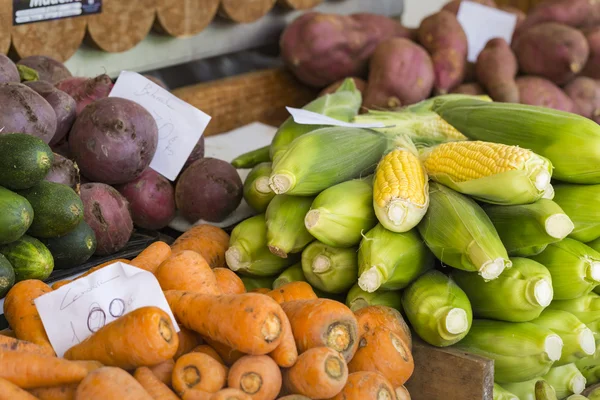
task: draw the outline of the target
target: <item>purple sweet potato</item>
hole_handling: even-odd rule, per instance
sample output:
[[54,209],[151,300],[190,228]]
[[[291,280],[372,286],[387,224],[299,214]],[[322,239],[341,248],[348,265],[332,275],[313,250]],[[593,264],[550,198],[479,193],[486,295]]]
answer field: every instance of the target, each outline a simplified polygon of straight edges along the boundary
[[195,162],[183,172],[176,184],[175,196],[177,207],[184,218],[192,223],[201,219],[212,222],[221,222],[239,206],[243,193],[243,185],[237,170],[230,163],[214,158],[204,158]]
[[378,46],[370,61],[370,68],[368,84],[363,103],[366,108],[395,108],[416,103],[429,97],[434,84],[434,73],[432,61],[425,49],[410,40],[401,38],[394,38],[383,42]]
[[108,75],[103,74],[93,78],[73,77],[62,80],[56,84],[56,87],[70,95],[77,102],[76,112],[78,117],[86,106],[98,100],[108,97],[114,85],[112,81]]
[[564,91],[574,102],[577,106],[578,111],[581,115],[591,119],[597,119],[600,115],[600,83],[592,78],[581,76],[576,78],[567,85],[565,86]]
[[600,26],[584,30],[583,32],[586,37],[590,51],[590,55],[586,64],[582,72],[582,75],[596,79],[600,79]]
[[419,41],[432,56],[432,61],[434,66],[435,78],[434,89],[437,94],[443,94],[447,93],[455,87],[462,83],[466,69],[468,46],[466,35],[455,15],[447,11],[441,11],[426,18],[422,21],[418,31],[418,35]]
[[75,100],[66,93],[54,87],[51,83],[44,81],[33,81],[24,83],[26,85],[35,91],[45,99],[52,107],[56,114],[57,124],[55,135],[50,142],[50,145],[53,146],[60,142],[67,134],[70,130],[75,120],[76,104]]
[[[460,5],[463,0],[453,0],[443,6],[442,10],[450,12],[454,14],[455,15],[457,15],[460,7]],[[470,1],[482,4],[491,7],[496,7],[496,4],[494,0],[470,0]]]
[[517,77],[516,82],[520,93],[520,103],[525,104],[550,108],[568,112],[572,112],[577,113],[578,111],[575,104],[560,88],[550,81],[541,77],[527,76],[522,77]]
[[111,184],[123,184],[131,181],[140,176],[149,165],[156,151],[158,140],[158,130],[155,120],[147,110],[133,101],[115,97],[111,97],[96,101],[85,108],[83,112],[77,118],[69,135],[69,147],[71,155],[78,165],[82,174],[93,181]]
[[[319,93],[319,97],[324,95],[333,93],[341,86],[345,79],[342,79],[330,85],[324,89]],[[357,88],[361,93],[364,96],[367,86],[367,82],[361,78],[355,77],[350,77],[353,81]]]
[[39,76],[39,80],[50,82],[51,84],[55,84],[64,79],[70,78],[72,75],[65,65],[59,61],[47,56],[38,55],[36,56],[31,56],[21,59],[17,64],[26,66],[35,70]]
[[0,54],[0,83],[11,82],[16,83],[20,83],[20,77],[19,72],[16,66],[13,61],[4,54]]
[[79,191],[80,179],[79,170],[77,166],[73,161],[66,158],[59,154],[54,153],[54,160],[51,169],[44,179],[47,181],[63,184],[69,186],[77,192]]
[[548,0],[541,2],[530,11],[527,17],[516,32],[516,36],[520,36],[530,28],[536,25],[547,22],[554,22],[563,24],[574,27],[592,26],[600,24],[600,3],[596,0]]
[[476,73],[478,81],[486,90],[487,92],[494,101],[502,102],[519,103],[519,90],[516,84],[515,80],[518,70],[518,64],[515,56],[507,42],[501,38],[494,38],[489,41],[479,55],[476,64]]
[[474,83],[464,83],[453,89],[451,93],[459,94],[478,95],[485,95],[486,93],[483,87],[478,83],[472,82]]
[[0,123],[1,133],[23,133],[35,136],[47,143],[51,141],[56,131],[57,124],[56,115],[51,105],[41,96],[33,90],[26,86],[20,83],[0,83]]
[[124,185],[115,188],[126,198],[130,205],[131,214],[134,224],[138,227],[146,229],[157,230],[166,227],[175,215],[176,209],[175,204],[174,189],[171,183],[161,175],[148,167],[137,179]]
[[182,169],[182,171],[189,167],[192,164],[196,161],[204,157],[205,153],[205,138],[203,134],[193,149],[184,166]]
[[566,25],[552,22],[535,25],[517,37],[512,46],[517,57],[520,69],[525,74],[536,75],[546,78],[559,85],[567,83],[581,71],[587,62],[589,54],[589,47],[585,36],[579,31]]
[[130,214],[128,202],[117,190],[110,186],[100,183],[86,183],[81,186],[80,191],[80,196],[84,205],[84,218],[87,224],[91,227],[95,234],[97,242],[96,255],[108,255],[113,254],[125,247],[133,232],[133,222]]

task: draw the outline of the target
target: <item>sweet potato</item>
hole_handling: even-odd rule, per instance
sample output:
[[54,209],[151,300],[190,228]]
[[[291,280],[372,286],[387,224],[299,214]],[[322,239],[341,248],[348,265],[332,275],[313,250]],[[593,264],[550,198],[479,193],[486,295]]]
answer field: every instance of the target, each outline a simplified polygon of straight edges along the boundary
[[[330,94],[335,92],[342,84],[346,79],[341,79],[328,86],[319,93],[319,97],[320,97],[326,94]],[[353,81],[357,88],[361,93],[364,97],[366,90],[367,86],[367,82],[361,78],[355,77],[350,77]]]
[[59,154],[54,153],[54,160],[51,169],[46,176],[44,180],[67,185],[77,191],[79,191],[80,178],[79,171],[75,163]]
[[575,103],[579,114],[588,118],[593,119],[600,117],[600,83],[594,79],[582,76],[576,78],[567,85],[565,86],[564,91]]
[[[450,12],[456,15],[459,11],[460,5],[463,0],[453,0],[443,6],[442,10]],[[496,7],[496,4],[494,0],[469,0],[484,5],[491,7]]]
[[464,83],[458,86],[451,91],[451,93],[459,94],[478,95],[482,95],[486,94],[486,93],[483,87],[478,83],[472,82],[474,83]]
[[219,222],[223,220],[239,206],[243,195],[243,184],[237,170],[230,164],[222,160],[211,158],[202,158],[194,163],[183,172],[176,184],[175,198],[177,206],[184,218],[193,223],[201,219],[213,222]]
[[529,13],[526,19],[515,34],[519,36],[535,25],[547,22],[556,22],[575,27],[590,26],[600,24],[600,3],[592,0],[545,0],[537,4]]
[[80,191],[80,196],[84,205],[84,219],[92,229],[96,236],[97,246],[95,254],[100,255],[107,255],[115,253],[124,247],[129,240],[133,232],[133,221],[132,221],[127,200],[115,189],[110,186],[100,183],[88,183],[81,186]]
[[182,171],[183,171],[196,161],[204,157],[205,153],[205,140],[204,135],[202,135],[199,140],[196,144],[187,160],[182,169]]
[[434,83],[435,76],[432,61],[424,48],[406,39],[400,38],[395,38],[383,42],[378,46],[370,61],[369,82],[363,103],[366,108],[394,108],[416,103],[429,97]]
[[114,85],[112,81],[108,75],[104,74],[94,78],[76,77],[67,78],[56,83],[56,87],[70,95],[77,102],[76,111],[77,116],[79,116],[86,106],[104,98],[108,97]]
[[72,76],[70,72],[63,63],[50,57],[41,55],[36,55],[23,58],[16,63],[33,69],[38,73],[40,81],[45,81],[54,84],[64,79],[70,78]]
[[536,25],[519,35],[513,43],[513,49],[518,60],[520,70],[524,73],[544,77],[559,85],[563,85],[569,81],[584,68],[589,56],[589,45],[583,33],[566,25],[551,22]]
[[4,54],[0,54],[0,82],[4,83],[5,82],[20,83],[20,77],[19,72],[16,66],[13,61]]
[[524,22],[527,16],[525,12],[518,8],[510,5],[502,5],[498,7],[501,11],[504,11],[515,15],[517,18],[515,29],[515,31],[518,31]]
[[541,77],[527,76],[519,77],[516,80],[520,95],[520,102],[524,104],[547,107],[569,112],[577,112],[576,105],[561,89],[550,81]]
[[594,28],[588,29],[583,31],[586,37],[590,51],[590,54],[587,62],[581,74],[585,76],[590,77],[594,79],[600,79],[600,26]]
[[489,41],[479,55],[476,64],[476,71],[478,82],[485,87],[487,92],[494,101],[502,102],[519,103],[519,90],[516,84],[515,80],[518,70],[518,64],[516,58],[509,45],[503,38],[494,38]]
[[202,255],[212,268],[221,268],[225,267],[225,252],[229,245],[229,235],[221,228],[206,224],[199,224],[191,228],[176,239],[171,246],[173,253],[185,250],[192,250]]

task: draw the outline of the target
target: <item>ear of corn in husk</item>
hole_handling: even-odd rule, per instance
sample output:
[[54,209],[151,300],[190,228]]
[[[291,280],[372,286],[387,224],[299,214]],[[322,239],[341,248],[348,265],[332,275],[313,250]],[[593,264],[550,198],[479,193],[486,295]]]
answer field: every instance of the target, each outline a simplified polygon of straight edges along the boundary
[[379,224],[365,234],[361,242],[358,253],[359,276],[358,284],[363,291],[373,292],[379,289],[388,290],[395,290],[404,288],[434,265],[434,256],[425,245],[416,230],[400,233],[391,232]]
[[253,169],[252,169],[244,181],[243,194],[245,202],[256,211],[262,213],[266,211],[268,205],[275,196],[275,193],[269,188],[269,179],[272,169],[272,164],[268,162],[257,164]]
[[578,394],[582,393],[586,386],[586,380],[585,378],[573,363],[560,366],[554,366],[543,378],[554,390],[556,393],[556,398],[563,399],[573,394]]
[[548,244],[560,241],[569,235],[572,231],[574,226],[571,220],[561,207],[551,200],[541,199],[531,204],[504,206],[492,205],[482,207],[495,227],[509,255],[520,257],[526,257],[536,255],[542,252]]
[[426,99],[414,104],[405,107],[400,110],[405,111],[409,111],[415,113],[426,111],[434,111],[434,107],[436,102],[454,100],[476,100],[490,102],[494,101],[487,95],[472,95],[456,93],[452,93],[448,94],[440,95]]
[[306,279],[302,270],[302,266],[301,262],[299,262],[285,269],[273,282],[273,289],[276,289],[291,282],[302,281],[306,282]]
[[[535,384],[535,396],[536,400],[558,400],[557,393],[553,386],[548,381],[540,379]],[[548,374],[551,374],[552,370],[551,368],[551,372]]]
[[512,258],[512,268],[504,271],[497,279],[487,282],[476,273],[458,270],[454,270],[451,275],[454,280],[466,293],[471,303],[474,315],[478,318],[486,318],[514,322],[526,322],[538,317],[551,302],[553,298],[552,279],[549,271],[541,264],[532,260],[524,258]]
[[595,388],[588,393],[587,394],[587,399],[590,400],[600,400],[600,388]]
[[587,357],[582,358],[574,362],[578,369],[586,379],[587,385],[594,385],[600,382],[600,351],[596,350],[595,354]]
[[537,255],[530,257],[547,267],[552,276],[554,295],[554,300],[565,300],[577,298],[591,292],[596,286],[600,285],[600,254],[588,246],[573,239],[566,238],[559,242],[549,244],[544,251]]
[[417,279],[402,294],[402,306],[415,332],[424,340],[431,345],[440,347],[449,346],[458,342],[465,337],[469,331],[472,321],[472,312],[471,305],[465,293],[448,277],[439,271],[431,270]]
[[[543,379],[540,377],[535,377],[535,378],[521,382],[502,383],[502,387],[510,392],[515,394],[519,400],[536,400],[536,383]],[[552,400],[552,398],[548,399]]]
[[[566,398],[566,400],[589,400],[591,399],[587,397],[580,394],[574,394]],[[595,399],[598,400],[598,398]]]
[[312,203],[310,211],[305,216],[304,223],[307,230],[319,241],[332,247],[349,247],[358,245],[362,238],[362,233],[368,231],[378,222],[372,205],[373,195],[372,176],[364,179],[350,180],[330,187],[321,192]]
[[542,199],[544,199],[553,200],[555,196],[555,191],[553,185],[550,183],[544,190],[544,195],[543,193]]
[[347,295],[346,301],[346,305],[354,312],[362,308],[369,306],[381,305],[390,307],[399,310],[402,308],[401,301],[401,291],[387,291],[381,290],[370,293],[362,290],[358,284],[352,286]]
[[574,299],[566,300],[555,300],[549,305],[549,309],[561,310],[569,312],[574,315],[589,328],[594,332],[597,343],[600,341],[600,296],[594,293],[590,293],[588,294]]
[[533,151],[537,154],[550,160],[554,168],[553,177],[561,181],[586,184],[600,183],[600,126],[593,121],[581,116],[548,108],[518,104],[482,101],[473,99],[449,99],[439,98],[434,100],[432,109],[462,133],[471,139],[520,146]]
[[270,146],[267,146],[245,153],[235,158],[231,163],[235,168],[240,169],[244,169],[253,168],[259,164],[265,162],[270,162]]
[[600,237],[600,209],[597,207],[600,202],[600,185],[585,185],[563,184],[555,184],[555,196],[554,200],[564,211],[570,217],[574,224],[574,229],[569,237],[585,243],[596,240]]
[[244,286],[247,292],[257,289],[265,288],[271,290],[273,286],[274,277],[266,277],[244,276],[240,276],[240,278],[244,284]]
[[496,279],[506,268],[510,268],[512,264],[493,224],[480,206],[473,200],[440,184],[431,182],[430,187],[430,203],[428,211],[418,227],[420,233],[426,244],[436,256],[442,262],[455,268],[467,271],[476,271],[486,280]]
[[267,245],[270,251],[279,257],[286,258],[288,254],[301,252],[314,238],[306,229],[304,225],[304,219],[314,199],[311,197],[305,197],[285,195],[277,195],[272,199],[267,208],[265,216],[266,224]]
[[344,293],[356,282],[358,271],[356,248],[337,248],[326,245],[317,241],[313,241],[302,253],[302,268],[304,275],[309,283],[313,286],[328,293]]
[[499,385],[495,383],[494,382],[493,393],[493,400],[519,400],[519,397],[518,397],[510,392]]

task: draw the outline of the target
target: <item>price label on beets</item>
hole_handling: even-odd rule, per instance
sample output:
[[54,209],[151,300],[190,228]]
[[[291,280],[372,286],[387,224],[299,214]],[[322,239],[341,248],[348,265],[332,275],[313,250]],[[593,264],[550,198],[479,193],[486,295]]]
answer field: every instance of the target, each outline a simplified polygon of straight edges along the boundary
[[105,267],[83,278],[78,279],[52,292],[38,298],[34,301],[50,341],[59,358],[70,348],[84,340],[107,324],[136,309],[147,306],[155,306],[164,310],[170,317],[177,331],[179,329],[158,282],[152,273],[123,263],[116,263],[110,266]]

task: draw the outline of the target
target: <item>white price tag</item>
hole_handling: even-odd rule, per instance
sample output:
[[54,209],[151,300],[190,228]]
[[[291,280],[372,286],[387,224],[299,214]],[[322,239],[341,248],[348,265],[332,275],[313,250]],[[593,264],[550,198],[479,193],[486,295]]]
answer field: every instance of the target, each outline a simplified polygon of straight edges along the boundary
[[103,268],[83,278],[78,279],[54,291],[39,297],[34,301],[49,339],[58,357],[62,357],[69,348],[81,342],[107,324],[124,315],[138,308],[149,306],[159,307],[169,315],[178,333],[179,328],[158,282],[153,273],[119,262]]
[[177,177],[196,144],[210,121],[211,117],[196,108],[176,97],[166,90],[138,73],[127,71],[122,71],[109,96],[124,98],[138,103],[151,113],[155,119],[159,129],[159,140],[156,153],[151,163],[150,167],[173,182]]
[[510,45],[517,21],[517,17],[515,14],[503,11],[476,3],[471,1],[462,1],[458,13],[457,18],[466,34],[468,41],[468,62],[476,62],[478,56],[490,39],[497,38],[503,38]]
[[382,123],[373,123],[367,124],[353,123],[349,123],[337,120],[324,115],[307,110],[289,107],[286,108],[296,123],[304,125],[322,125],[343,127],[362,128],[383,128],[387,126]]

